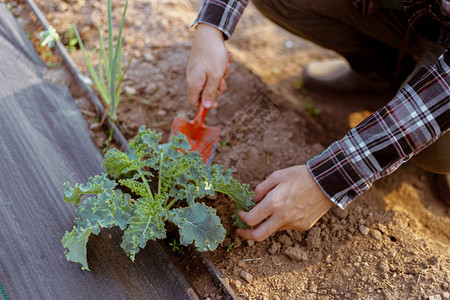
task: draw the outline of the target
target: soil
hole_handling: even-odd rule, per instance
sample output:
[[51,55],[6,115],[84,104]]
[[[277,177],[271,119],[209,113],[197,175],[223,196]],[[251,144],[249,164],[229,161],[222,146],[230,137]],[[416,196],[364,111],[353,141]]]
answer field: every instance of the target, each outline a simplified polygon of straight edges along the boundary
[[[357,199],[345,211],[334,207],[307,232],[285,231],[276,233],[261,243],[240,240],[235,235],[231,217],[235,206],[230,199],[220,195],[209,200],[217,210],[228,233],[220,248],[207,254],[241,299],[448,299],[450,290],[450,209],[435,196],[434,176],[407,162],[393,174],[376,182],[371,190]],[[218,99],[220,107],[208,113],[206,124],[222,128],[221,139],[214,161],[234,170],[236,179],[250,184],[252,189],[273,171],[305,162],[389,100],[389,96],[348,95],[327,95],[304,90],[301,86],[301,68],[309,62],[337,56],[333,52],[319,48],[278,28],[263,17],[250,4],[227,47],[234,53],[233,73],[228,82],[229,90]],[[169,0],[151,1],[135,0],[130,2],[124,32],[124,61],[132,58],[118,113],[118,126],[127,138],[131,140],[142,124],[163,133],[163,139],[167,140],[172,121],[177,115],[192,119],[196,110],[188,105],[184,75],[190,48],[193,29],[188,26],[196,16],[201,1],[185,0]],[[98,46],[97,22],[105,32],[106,16],[106,2],[80,0],[36,0],[51,25],[64,37],[71,22],[76,24],[88,50]],[[182,258],[186,264],[185,270],[203,298],[218,299],[223,297],[213,285],[205,282],[208,276],[189,264],[191,258]],[[33,38],[39,29],[27,27],[31,18],[23,2],[0,0],[9,4],[26,32]],[[96,116],[90,103],[72,86],[73,95],[90,124],[95,128]],[[59,84],[71,85],[63,67],[49,71],[52,80]],[[93,134],[100,149],[109,145],[108,134],[96,129]],[[88,75],[80,50],[71,53],[78,67]],[[113,1],[113,13],[117,24],[125,1]]]

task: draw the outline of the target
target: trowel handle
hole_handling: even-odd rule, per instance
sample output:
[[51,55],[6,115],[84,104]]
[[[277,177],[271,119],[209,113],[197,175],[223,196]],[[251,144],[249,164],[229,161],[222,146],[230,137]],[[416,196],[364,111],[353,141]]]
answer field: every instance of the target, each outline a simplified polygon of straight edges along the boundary
[[202,101],[200,101],[196,115],[194,119],[194,124],[198,125],[199,126],[203,126],[205,123],[205,119],[208,109],[206,108],[202,105]]

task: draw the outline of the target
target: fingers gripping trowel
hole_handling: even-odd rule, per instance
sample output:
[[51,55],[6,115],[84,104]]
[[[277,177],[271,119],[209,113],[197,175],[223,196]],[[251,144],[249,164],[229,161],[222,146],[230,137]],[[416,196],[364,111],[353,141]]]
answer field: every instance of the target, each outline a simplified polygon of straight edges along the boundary
[[216,127],[209,127],[205,125],[205,119],[208,109],[204,107],[200,101],[200,103],[195,118],[189,121],[177,116],[172,125],[170,136],[182,133],[187,139],[191,147],[190,151],[196,151],[200,153],[202,157],[203,163],[209,165],[211,163],[215,153],[220,135],[220,129]]

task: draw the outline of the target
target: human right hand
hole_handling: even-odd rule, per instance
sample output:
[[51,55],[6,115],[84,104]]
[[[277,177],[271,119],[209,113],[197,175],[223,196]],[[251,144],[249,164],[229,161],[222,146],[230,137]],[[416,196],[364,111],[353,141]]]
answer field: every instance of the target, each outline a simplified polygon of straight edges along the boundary
[[224,42],[223,36],[221,31],[210,25],[199,23],[194,38],[191,52],[186,73],[186,77],[188,90],[188,100],[191,105],[197,107],[201,99],[205,108],[213,108],[217,107],[216,97],[226,91],[227,87],[226,80],[230,73],[230,67],[232,59],[231,52],[227,52]]

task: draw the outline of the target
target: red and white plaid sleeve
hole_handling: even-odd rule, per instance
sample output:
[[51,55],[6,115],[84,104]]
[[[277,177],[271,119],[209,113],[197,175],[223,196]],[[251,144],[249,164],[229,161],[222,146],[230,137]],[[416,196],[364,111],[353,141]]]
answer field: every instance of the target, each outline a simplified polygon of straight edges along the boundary
[[211,25],[217,28],[223,32],[225,39],[230,38],[244,10],[248,3],[248,0],[202,0],[201,8],[197,18],[191,25],[194,25],[198,23],[203,23]]
[[450,51],[446,50],[436,63],[431,66],[422,66],[413,77],[398,93],[394,99],[347,133],[342,139],[335,142],[320,154],[308,161],[307,165],[315,180],[327,196],[337,205],[341,208],[345,208],[352,200],[370,188],[374,181],[393,172],[403,163],[438,139],[442,135],[450,129]]

